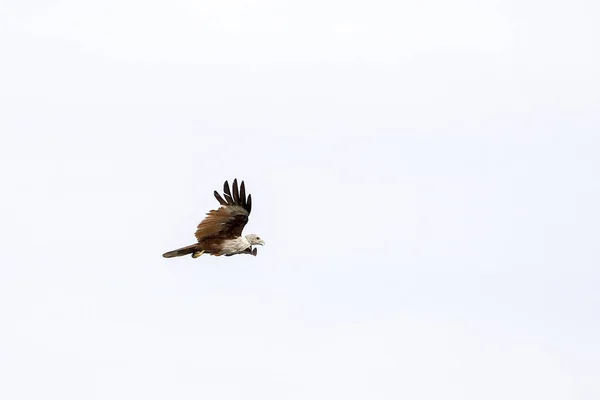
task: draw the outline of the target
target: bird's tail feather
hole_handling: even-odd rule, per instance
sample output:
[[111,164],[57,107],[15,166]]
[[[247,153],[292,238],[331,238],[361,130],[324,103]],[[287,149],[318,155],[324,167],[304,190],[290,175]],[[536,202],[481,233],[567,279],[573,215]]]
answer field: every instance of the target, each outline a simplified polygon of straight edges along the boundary
[[168,258],[183,256],[189,254],[202,250],[200,245],[198,243],[191,245],[167,252],[163,254],[163,257]]

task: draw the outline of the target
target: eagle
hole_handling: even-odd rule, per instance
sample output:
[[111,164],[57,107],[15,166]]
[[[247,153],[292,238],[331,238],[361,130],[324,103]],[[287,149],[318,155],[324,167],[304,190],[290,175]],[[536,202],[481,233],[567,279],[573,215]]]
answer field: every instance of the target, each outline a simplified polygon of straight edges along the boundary
[[225,181],[223,186],[224,198],[215,190],[214,195],[221,206],[216,210],[210,210],[197,227],[195,234],[198,243],[164,253],[162,257],[169,258],[191,254],[193,258],[197,258],[206,253],[215,256],[230,256],[238,254],[248,254],[257,255],[257,249],[251,246],[256,245],[264,245],[265,243],[257,234],[249,234],[242,237],[242,232],[248,220],[252,205],[251,195],[246,196],[246,188],[243,180],[238,188],[237,178],[233,180],[232,191],[230,191],[229,182]]

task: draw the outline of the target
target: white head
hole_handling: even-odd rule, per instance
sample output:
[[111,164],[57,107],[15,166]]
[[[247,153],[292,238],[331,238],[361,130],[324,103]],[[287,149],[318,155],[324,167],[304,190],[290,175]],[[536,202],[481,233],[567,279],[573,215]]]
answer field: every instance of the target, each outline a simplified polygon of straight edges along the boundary
[[244,237],[250,242],[251,245],[265,245],[265,243],[260,237],[255,234],[249,234]]

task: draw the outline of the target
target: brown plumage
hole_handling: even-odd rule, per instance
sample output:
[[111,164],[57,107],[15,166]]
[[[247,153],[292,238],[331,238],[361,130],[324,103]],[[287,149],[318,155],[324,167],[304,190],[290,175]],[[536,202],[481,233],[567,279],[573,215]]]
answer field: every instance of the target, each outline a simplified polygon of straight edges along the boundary
[[215,190],[214,195],[221,206],[215,210],[210,210],[198,226],[195,235],[198,243],[165,253],[162,257],[171,258],[191,254],[195,258],[205,253],[217,256],[221,255],[248,254],[256,255],[256,250],[251,247],[255,244],[265,244],[258,236],[254,235],[241,236],[252,208],[252,201],[250,193],[246,198],[245,184],[242,180],[239,189],[237,179],[233,179],[232,192],[226,180],[223,187],[223,197]]

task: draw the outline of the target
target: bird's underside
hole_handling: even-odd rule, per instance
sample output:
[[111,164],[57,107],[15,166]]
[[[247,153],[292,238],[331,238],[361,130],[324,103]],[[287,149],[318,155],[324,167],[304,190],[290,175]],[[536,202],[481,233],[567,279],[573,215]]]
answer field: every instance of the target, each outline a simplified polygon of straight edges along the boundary
[[177,257],[189,254],[194,258],[200,257],[201,255],[206,254],[217,256],[229,256],[239,254],[252,254],[252,247],[249,243],[245,244],[239,239],[227,239],[223,240],[216,238],[203,240],[203,241],[168,252],[163,254],[163,257],[168,258]]
[[[237,254],[250,254],[254,256],[258,255],[257,254],[257,248],[250,246],[250,247],[244,250],[243,252]],[[233,254],[225,254],[225,256],[231,256],[235,254]]]
[[250,254],[256,257],[257,253],[257,249],[250,246],[243,250],[238,252],[232,253],[225,253],[216,249],[211,250],[204,246],[199,243],[197,243],[178,249],[164,253],[162,257],[169,258],[182,256],[190,254],[192,255],[192,258],[197,258],[204,254],[207,254],[215,256],[231,256],[239,254]]
[[239,188],[236,178],[232,186],[233,191],[230,191],[229,185],[226,180],[223,188],[224,198],[215,190],[214,195],[221,206],[216,210],[211,210],[198,226],[195,235],[198,242],[194,244],[164,253],[162,257],[169,258],[190,254],[194,259],[204,254],[208,254],[216,256],[230,256],[238,254],[246,254],[257,255],[257,250],[252,244],[265,244],[257,235],[250,235],[242,236],[242,231],[248,220],[252,204],[251,194],[246,197],[244,181]]

